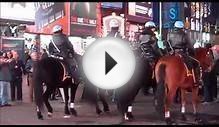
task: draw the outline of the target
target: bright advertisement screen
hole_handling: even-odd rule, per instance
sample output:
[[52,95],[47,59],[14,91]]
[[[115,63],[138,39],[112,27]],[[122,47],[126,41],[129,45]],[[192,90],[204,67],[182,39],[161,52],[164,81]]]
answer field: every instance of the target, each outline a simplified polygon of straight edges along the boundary
[[147,18],[152,19],[153,15],[152,2],[128,2],[128,14],[130,15],[143,17]]
[[121,2],[101,2],[102,9],[103,8],[110,8],[119,9],[123,8],[123,3]]
[[34,3],[32,2],[1,2],[0,5],[0,18],[5,19],[18,20],[25,21],[29,21],[34,22],[35,18],[35,14]]
[[[64,17],[65,16],[64,3],[65,2],[35,2],[34,5],[34,7],[36,11],[35,15],[36,19],[35,22],[38,30],[39,29],[40,29],[57,20]],[[63,25],[65,25],[64,23]]]
[[71,14],[70,20],[70,24],[71,30],[70,34],[73,35],[81,36],[84,35],[95,35],[96,33],[96,4],[98,3],[94,2],[71,2],[70,7],[70,16]]

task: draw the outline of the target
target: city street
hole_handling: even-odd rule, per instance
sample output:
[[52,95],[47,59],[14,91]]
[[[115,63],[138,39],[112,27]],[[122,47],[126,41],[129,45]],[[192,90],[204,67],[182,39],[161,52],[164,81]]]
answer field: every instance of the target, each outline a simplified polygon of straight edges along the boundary
[[[0,125],[36,125],[40,124],[47,125],[86,125],[90,124],[95,125],[113,125],[117,124],[130,125],[166,125],[166,123],[160,120],[157,116],[155,110],[153,106],[153,98],[151,95],[145,96],[140,92],[137,97],[135,102],[133,105],[133,115],[135,116],[135,120],[128,122],[121,123],[121,118],[118,112],[115,104],[110,103],[110,110],[111,110],[110,114],[104,114],[98,117],[95,112],[95,108],[85,102],[81,102],[80,99],[82,92],[83,85],[79,86],[76,97],[75,107],[78,112],[78,117],[71,116],[68,120],[63,118],[64,112],[64,103],[61,103],[61,98],[57,98],[60,99],[55,101],[50,101],[52,106],[54,110],[53,116],[52,118],[48,118],[45,111],[44,116],[44,120],[38,120],[36,114],[34,104],[29,102],[28,97],[28,87],[24,81],[23,88],[23,102],[14,102],[11,107],[6,107],[0,108]],[[201,117],[208,124],[219,124],[219,111],[217,108],[219,107],[219,103],[214,102],[208,105],[200,105],[200,109]],[[177,120],[177,124],[182,125],[191,124],[195,124],[194,119],[192,115],[192,109],[191,105],[190,94],[188,94],[187,99],[189,103],[186,110],[187,122],[183,122],[179,120],[180,118],[180,108],[178,104],[174,104],[172,110],[172,117]]]

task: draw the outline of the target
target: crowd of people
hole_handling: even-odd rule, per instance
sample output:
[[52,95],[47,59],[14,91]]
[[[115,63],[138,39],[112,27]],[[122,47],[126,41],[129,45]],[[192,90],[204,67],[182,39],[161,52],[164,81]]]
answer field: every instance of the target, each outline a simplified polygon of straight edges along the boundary
[[[30,50],[24,54],[26,54],[25,61],[22,61],[19,56],[18,52],[13,50],[9,51],[5,51],[0,53],[0,106],[10,106],[9,95],[9,88],[11,95],[11,101],[16,101],[14,100],[22,101],[22,85],[24,81],[22,81],[22,76],[27,74],[27,83],[29,87],[29,93],[30,101],[33,102],[33,85],[32,81],[33,73],[33,69],[36,61],[42,58],[49,57],[45,49],[40,52],[40,40],[38,35],[34,40]],[[195,79],[194,84],[200,84],[200,80],[198,76],[199,70],[199,66],[197,61],[193,58],[194,52],[194,47],[192,46],[187,34],[184,31],[184,23],[181,21],[176,21],[174,25],[174,29],[168,34],[167,42],[168,41],[167,46],[169,49],[168,53],[176,52],[181,53],[183,57],[189,68],[194,70],[195,73],[194,78]],[[49,50],[50,54],[61,57],[60,55],[66,59],[65,63],[67,71],[68,72],[66,76],[70,76],[75,77],[73,72],[76,64],[72,57],[74,57],[74,49],[70,42],[67,38],[67,36],[62,33],[62,27],[59,25],[54,27],[53,32],[54,33],[53,38],[49,46]],[[158,59],[166,53],[158,47],[157,40],[155,33],[157,28],[154,22],[150,21],[145,24],[145,29],[140,35],[138,40],[140,45],[139,49],[141,53],[141,58],[149,61],[150,65],[154,66]],[[209,102],[214,101],[217,97],[217,73],[213,68],[212,71],[204,73],[203,78],[204,88],[202,92],[204,98],[203,102]],[[111,31],[108,36],[118,37],[121,38],[118,27],[118,23],[115,21],[111,23]],[[215,59],[215,66],[218,66],[218,59]],[[144,92],[148,92],[148,88],[144,88]],[[212,46],[208,45],[206,47],[210,48]],[[54,93],[52,98],[56,99],[55,98]],[[15,93],[18,95],[15,98]]]
[[[22,75],[25,74],[25,67],[24,63],[20,58],[19,60],[19,55],[17,51],[11,50],[12,51],[2,52],[0,54],[0,106],[10,106],[9,100],[14,101],[16,100],[21,101],[23,100],[22,93]],[[11,99],[9,98],[9,92],[11,96]],[[17,96],[14,95],[16,94]]]

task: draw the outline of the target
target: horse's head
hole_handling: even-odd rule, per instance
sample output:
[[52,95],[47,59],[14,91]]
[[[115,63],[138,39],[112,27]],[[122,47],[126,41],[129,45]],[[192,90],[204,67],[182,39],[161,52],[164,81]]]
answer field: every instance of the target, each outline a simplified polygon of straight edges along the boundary
[[195,49],[195,57],[200,63],[201,68],[202,66],[203,71],[209,70],[210,71],[213,65],[213,57],[211,53],[211,49],[205,48],[199,48]]

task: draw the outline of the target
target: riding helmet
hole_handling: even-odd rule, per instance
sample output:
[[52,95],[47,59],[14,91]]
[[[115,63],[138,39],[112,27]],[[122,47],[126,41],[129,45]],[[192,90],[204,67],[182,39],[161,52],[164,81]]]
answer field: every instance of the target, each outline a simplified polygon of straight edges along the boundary
[[154,22],[153,21],[149,21],[145,23],[145,27],[148,28],[146,27],[156,28],[156,26]]
[[61,25],[55,25],[53,28],[52,32],[55,33],[63,30]]
[[184,28],[184,23],[181,21],[177,21],[174,23],[174,27],[177,28],[181,29]]

